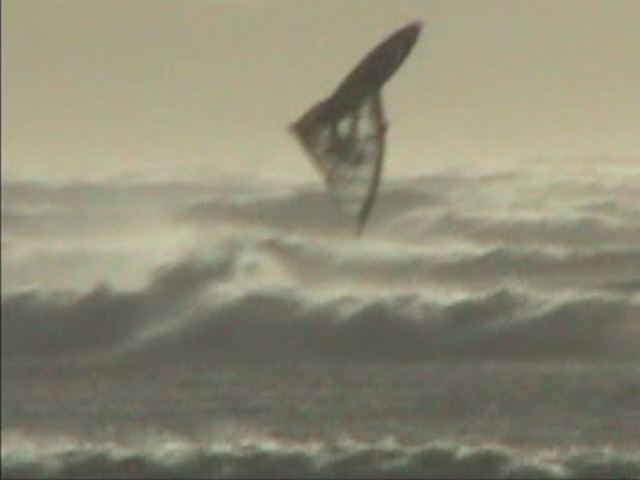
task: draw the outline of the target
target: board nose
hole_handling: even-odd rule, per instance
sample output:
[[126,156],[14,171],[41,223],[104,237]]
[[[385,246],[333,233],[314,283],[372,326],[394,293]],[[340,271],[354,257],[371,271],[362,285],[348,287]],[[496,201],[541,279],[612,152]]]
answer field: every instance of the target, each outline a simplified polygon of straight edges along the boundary
[[420,34],[424,26],[424,22],[420,19],[418,19],[411,22],[403,29],[406,34],[407,34],[414,38],[417,38]]
[[411,28],[410,29],[419,31],[423,29],[424,24],[423,20],[419,19],[416,19],[408,24],[407,28]]

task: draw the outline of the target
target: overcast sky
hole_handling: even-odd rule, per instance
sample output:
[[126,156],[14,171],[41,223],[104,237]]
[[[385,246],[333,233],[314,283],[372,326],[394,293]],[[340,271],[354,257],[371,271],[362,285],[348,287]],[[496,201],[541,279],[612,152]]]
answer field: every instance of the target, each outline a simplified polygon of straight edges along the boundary
[[363,54],[403,23],[419,18],[426,23],[421,39],[404,66],[385,88],[384,98],[390,123],[387,174],[417,174],[431,168],[506,161],[525,162],[530,158],[604,154],[639,158],[640,148],[640,4],[639,0],[484,1],[374,0],[237,0],[233,1],[157,0],[61,1],[7,0],[2,2],[2,178],[101,178],[122,175],[158,176],[189,175],[210,179],[223,174],[266,174],[315,179],[316,173],[285,127],[312,104],[332,91]]

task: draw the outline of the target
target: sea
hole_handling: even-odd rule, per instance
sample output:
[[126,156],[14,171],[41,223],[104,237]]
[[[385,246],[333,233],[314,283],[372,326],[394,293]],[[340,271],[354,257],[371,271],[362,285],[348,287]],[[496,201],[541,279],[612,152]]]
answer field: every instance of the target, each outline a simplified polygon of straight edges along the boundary
[[353,219],[335,207],[319,182],[237,177],[207,181],[130,178],[72,181],[2,180],[2,478],[640,478],[640,159],[602,157],[562,159],[538,158],[500,169],[448,170],[384,179],[368,227],[358,236]]

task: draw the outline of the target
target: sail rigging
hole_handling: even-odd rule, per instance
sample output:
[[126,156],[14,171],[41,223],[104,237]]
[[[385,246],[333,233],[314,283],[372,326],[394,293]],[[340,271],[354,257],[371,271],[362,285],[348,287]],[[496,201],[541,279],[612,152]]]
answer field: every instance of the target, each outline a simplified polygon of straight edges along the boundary
[[417,40],[422,24],[416,22],[402,28],[369,53],[343,81],[329,98],[312,107],[292,125],[292,129],[315,166],[323,177],[329,194],[343,210],[357,219],[357,230],[360,234],[364,229],[373,207],[380,182],[383,165],[387,124],[382,103],[381,88],[403,62]]

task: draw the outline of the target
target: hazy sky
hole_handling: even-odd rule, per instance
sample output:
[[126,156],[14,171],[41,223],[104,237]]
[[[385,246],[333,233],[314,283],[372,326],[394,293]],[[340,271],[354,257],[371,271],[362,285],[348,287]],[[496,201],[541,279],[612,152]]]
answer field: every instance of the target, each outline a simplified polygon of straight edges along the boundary
[[393,30],[418,17],[426,21],[422,38],[404,66],[385,88],[385,101],[390,124],[387,173],[411,174],[446,165],[456,166],[506,160],[523,162],[538,156],[606,155],[639,157],[640,145],[640,1],[383,0],[171,1],[157,0],[61,1],[7,0],[2,2],[2,178],[106,177],[122,174],[213,177],[220,174],[280,173],[299,178],[315,178],[313,169],[285,127],[316,101],[328,94],[363,55]]

